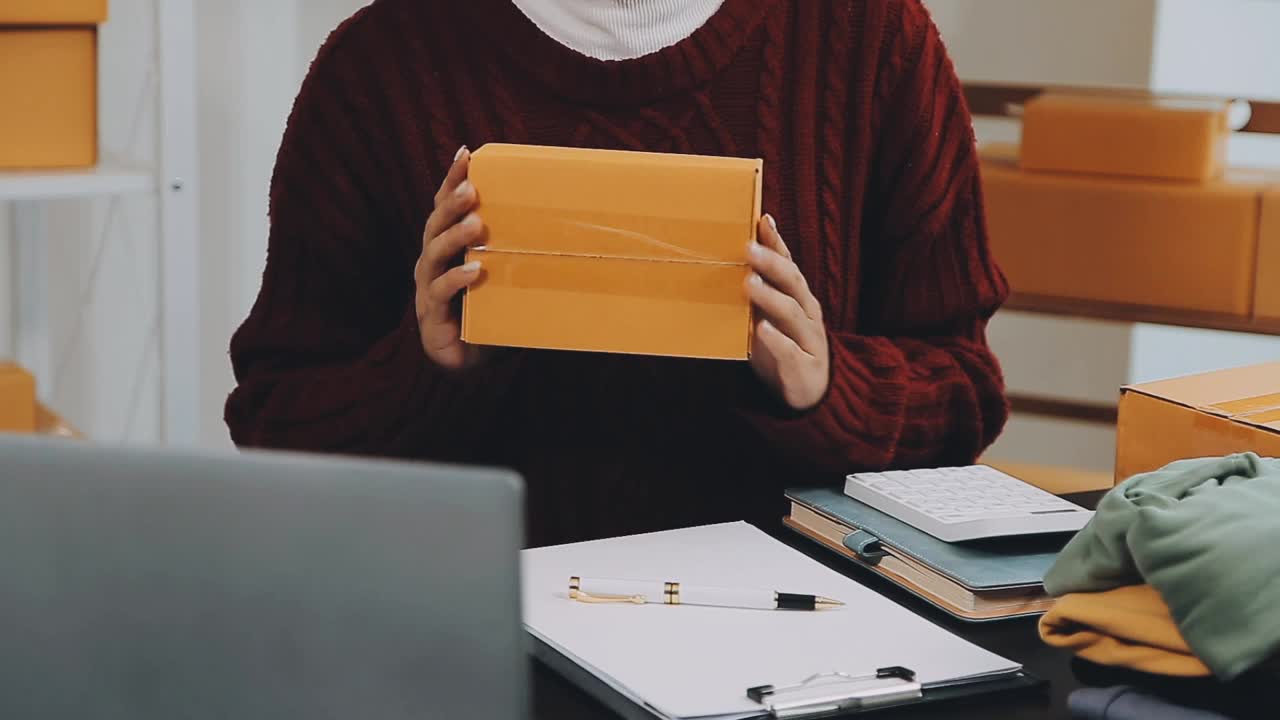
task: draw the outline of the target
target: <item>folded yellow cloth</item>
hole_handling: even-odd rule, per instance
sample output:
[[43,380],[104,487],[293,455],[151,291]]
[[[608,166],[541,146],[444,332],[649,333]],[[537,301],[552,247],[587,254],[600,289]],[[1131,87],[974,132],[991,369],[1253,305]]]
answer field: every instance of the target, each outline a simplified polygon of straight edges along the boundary
[[1132,585],[1101,592],[1067,594],[1058,599],[1051,610],[1042,617],[1039,626],[1040,637],[1048,644],[1072,650],[1080,657],[1098,664],[1124,667],[1143,672],[1171,676],[1192,677],[1211,676],[1209,668],[1192,653],[1177,626],[1167,605],[1156,590],[1148,585]]

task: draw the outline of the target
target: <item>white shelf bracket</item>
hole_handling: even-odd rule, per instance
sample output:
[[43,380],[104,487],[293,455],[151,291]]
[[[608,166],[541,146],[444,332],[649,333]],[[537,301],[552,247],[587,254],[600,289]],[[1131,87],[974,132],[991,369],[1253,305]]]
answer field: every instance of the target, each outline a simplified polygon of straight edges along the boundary
[[200,443],[201,430],[200,311],[200,257],[198,203],[198,174],[196,38],[194,0],[157,0],[157,66],[159,74],[160,124],[158,155],[160,160],[158,177],[160,244],[160,358],[163,437],[166,445],[193,446]]

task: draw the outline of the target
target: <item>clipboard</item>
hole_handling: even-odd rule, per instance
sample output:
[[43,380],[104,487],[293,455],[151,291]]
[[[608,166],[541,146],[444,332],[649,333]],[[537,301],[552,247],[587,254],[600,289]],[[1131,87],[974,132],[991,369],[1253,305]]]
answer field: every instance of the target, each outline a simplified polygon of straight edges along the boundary
[[[540,660],[629,720],[684,718],[730,720],[840,717],[887,706],[911,705],[1042,686],[1018,663],[955,635],[746,523],[726,523],[522,551],[522,589],[524,622]],[[739,609],[680,603],[604,604],[575,602],[564,578],[609,574],[638,579],[698,577],[696,584],[725,588],[750,588],[754,582],[768,582],[774,593],[793,588],[843,603],[825,610]],[[820,704],[808,696],[833,696]],[[876,670],[900,667],[892,673]]]
[[[837,672],[809,678],[803,682],[784,685],[744,688],[745,694],[759,696],[761,707],[760,720],[823,720],[853,717],[878,710],[980,699],[993,701],[1044,694],[1049,684],[1025,670],[980,680],[927,688],[915,682],[914,673],[905,667],[879,668],[874,675],[848,675]],[[529,635],[531,654],[539,662],[611,710],[624,720],[671,720],[654,708],[634,701],[535,636]],[[808,695],[803,691],[821,688],[825,692]]]

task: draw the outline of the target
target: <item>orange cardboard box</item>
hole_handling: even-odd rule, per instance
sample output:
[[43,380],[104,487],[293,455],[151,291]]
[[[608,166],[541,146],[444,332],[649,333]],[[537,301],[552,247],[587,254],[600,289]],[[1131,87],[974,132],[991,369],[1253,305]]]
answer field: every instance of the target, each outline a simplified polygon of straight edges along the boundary
[[1259,170],[1230,170],[1223,178],[1202,184],[1032,172],[1021,169],[1006,148],[995,147],[983,150],[982,168],[990,241],[994,255],[1019,294],[1252,317],[1257,276],[1262,195],[1280,184],[1280,176]]
[[734,360],[748,359],[751,333],[751,311],[744,285],[748,272],[747,247],[755,238],[761,203],[761,160],[633,152],[490,144],[474,152],[469,175],[480,196],[480,212],[489,232],[484,246],[468,252],[468,259],[482,262],[482,278],[465,295],[462,334],[465,342],[484,345]]
[[1092,95],[1048,92],[1030,100],[1024,105],[1021,162],[1025,170],[1083,173],[1203,182],[1223,175],[1229,131],[1229,104],[1224,101],[1205,101],[1102,94]]
[[50,25],[95,25],[105,21],[108,11],[108,0],[3,0],[0,4],[0,24],[33,26]]
[[19,433],[30,434],[36,431],[36,389],[34,377],[24,369],[14,363],[0,363],[0,433]]
[[1255,316],[1271,320],[1280,320],[1280,189],[1274,189],[1263,196],[1263,201],[1255,309]]
[[1119,408],[1116,473],[1117,483],[1139,473],[1155,470],[1180,459],[1221,456],[1250,450],[1266,457],[1280,457],[1280,362],[1126,387],[1122,391]]
[[0,4],[0,107],[0,169],[68,168],[93,166],[97,161],[97,25],[107,18],[107,0],[3,0]]

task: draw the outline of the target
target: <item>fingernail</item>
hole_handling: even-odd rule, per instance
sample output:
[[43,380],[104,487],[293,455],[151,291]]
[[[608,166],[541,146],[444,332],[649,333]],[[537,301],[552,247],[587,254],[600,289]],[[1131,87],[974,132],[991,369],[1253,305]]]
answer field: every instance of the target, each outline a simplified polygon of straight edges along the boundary
[[467,146],[463,144],[457,151],[454,158],[454,163],[461,159],[468,150]]
[[460,267],[465,272],[470,274],[475,273],[479,271],[481,267],[481,263],[477,261],[473,261],[465,264]]
[[778,231],[777,223],[774,217],[770,214],[766,214],[766,219],[770,227],[776,232]]
[[752,257],[761,258],[764,256],[764,248],[756,241],[749,242],[749,252]]
[[455,194],[459,197],[465,197],[469,193],[470,193],[473,187],[469,180],[464,180],[459,184],[455,190]]
[[754,285],[762,285],[763,281],[762,277],[756,273],[751,273],[749,277],[749,282]]
[[481,220],[478,214],[474,212],[469,212],[462,222],[472,225],[477,225],[481,224]]
[[776,330],[772,324],[769,320],[765,319],[760,322],[760,330],[763,332],[770,332]]

